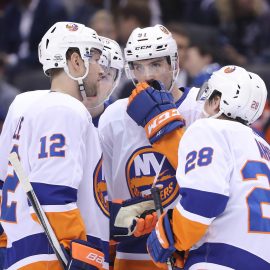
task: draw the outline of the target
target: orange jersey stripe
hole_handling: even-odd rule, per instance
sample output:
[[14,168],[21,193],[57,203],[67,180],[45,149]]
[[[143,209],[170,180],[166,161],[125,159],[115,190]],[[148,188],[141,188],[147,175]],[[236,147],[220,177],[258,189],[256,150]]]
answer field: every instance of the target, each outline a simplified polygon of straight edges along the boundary
[[116,258],[114,265],[114,270],[139,270],[137,269],[144,270],[160,270],[160,268],[151,261],[149,260],[130,260],[120,259]]
[[162,137],[162,138],[153,144],[152,147],[157,151],[161,153],[166,156],[169,161],[176,171],[177,168],[178,162],[178,149],[179,143],[184,133],[185,129],[183,128],[179,128]]
[[39,261],[41,262],[32,263],[18,269],[23,270],[49,270],[47,269],[54,270],[64,270],[58,261]]
[[208,226],[201,223],[190,220],[186,218],[175,208],[173,210],[173,217],[171,222],[174,235],[176,249],[181,250],[188,250],[197,242],[198,242],[205,233],[208,228]]
[[0,248],[6,247],[7,245],[7,237],[5,233],[4,234],[4,231],[0,237]]
[[[59,241],[65,248],[69,249],[70,247],[70,241],[75,239],[79,239],[87,241],[85,227],[83,220],[80,213],[79,209],[69,210],[71,211],[61,212],[46,212],[46,215]],[[36,214],[31,214],[32,218],[37,222],[37,218]]]

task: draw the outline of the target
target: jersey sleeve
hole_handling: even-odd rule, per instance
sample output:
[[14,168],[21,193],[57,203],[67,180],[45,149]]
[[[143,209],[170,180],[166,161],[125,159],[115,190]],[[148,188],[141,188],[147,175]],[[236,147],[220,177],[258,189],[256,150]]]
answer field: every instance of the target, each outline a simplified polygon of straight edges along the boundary
[[198,120],[186,131],[180,143],[179,150],[179,163],[177,171],[177,180],[180,187],[180,191],[181,197],[180,201],[173,210],[172,225],[176,241],[176,248],[180,250],[188,250],[204,236],[209,226],[217,216],[224,212],[229,196],[229,180],[232,169],[232,159],[229,150],[229,145],[222,133],[215,129],[212,125],[207,125],[208,121],[202,120]]
[[[84,116],[71,108],[62,106],[47,109],[34,118],[33,122],[29,122],[31,126],[23,126],[32,132],[25,136],[22,131],[22,137],[28,141],[24,145],[29,148],[21,151],[28,151],[29,163],[29,178],[36,194],[54,230],[59,241],[65,248],[69,248],[70,240],[77,239],[86,240],[85,224],[84,223],[77,205],[77,191],[83,177],[83,168],[86,157],[86,146],[87,126],[88,122]],[[31,206],[30,208],[32,216],[36,221],[36,216]]]
[[165,135],[161,138],[161,139],[154,143],[153,143],[152,147],[157,151],[161,153],[166,156],[169,161],[174,168],[176,170],[178,162],[178,151],[179,143],[184,133],[185,129],[183,128],[179,128]]

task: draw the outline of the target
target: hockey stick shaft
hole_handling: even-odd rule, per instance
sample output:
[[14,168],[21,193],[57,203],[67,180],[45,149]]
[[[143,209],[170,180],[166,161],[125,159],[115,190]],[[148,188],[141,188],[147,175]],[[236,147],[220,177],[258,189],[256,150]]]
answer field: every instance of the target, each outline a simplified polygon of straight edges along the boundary
[[49,222],[45,213],[42,208],[38,199],[27,176],[26,175],[20,162],[17,153],[13,152],[9,155],[9,160],[12,165],[15,172],[22,186],[25,191],[28,198],[42,226],[50,244],[55,253],[56,256],[59,261],[65,270],[68,263],[57,238]]
[[[155,209],[157,213],[158,218],[162,215],[163,211],[162,200],[161,202],[160,193],[160,188],[156,187],[156,184],[160,173],[163,166],[164,162],[166,158],[166,156],[163,156],[162,160],[159,166],[159,170],[157,172],[152,185],[151,192],[154,201],[155,207]],[[168,270],[173,270],[173,264],[171,258],[168,258],[167,260]]]

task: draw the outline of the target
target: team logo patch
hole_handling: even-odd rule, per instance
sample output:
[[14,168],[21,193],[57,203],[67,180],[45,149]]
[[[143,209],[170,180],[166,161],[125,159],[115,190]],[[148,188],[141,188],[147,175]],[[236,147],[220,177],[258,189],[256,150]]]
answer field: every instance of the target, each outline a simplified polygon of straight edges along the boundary
[[[132,197],[141,196],[146,197],[151,194],[150,190],[154,179],[156,174],[159,170],[160,165],[163,155],[157,152],[151,147],[143,147],[136,150],[131,156],[128,161],[126,165],[126,177],[127,183],[130,193]],[[161,197],[163,206],[165,207],[171,204],[178,198],[179,194],[179,187],[176,180],[175,175],[175,171],[167,159],[165,159],[158,177],[157,186],[161,187]]]
[[109,206],[107,190],[106,182],[102,172],[102,158],[101,158],[98,163],[94,171],[94,193],[95,199],[98,205],[104,214],[109,217]]
[[73,23],[68,23],[66,26],[66,27],[68,30],[73,32],[78,30],[78,28],[79,28],[77,24]]
[[224,69],[224,73],[231,73],[235,71],[236,67],[228,67]]

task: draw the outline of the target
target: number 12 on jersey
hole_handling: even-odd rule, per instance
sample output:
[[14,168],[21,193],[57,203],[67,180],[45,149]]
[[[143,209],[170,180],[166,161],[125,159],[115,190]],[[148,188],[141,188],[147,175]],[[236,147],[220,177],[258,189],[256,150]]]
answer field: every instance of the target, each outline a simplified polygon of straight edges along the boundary
[[38,157],[39,159],[51,157],[65,157],[65,150],[63,149],[66,143],[66,140],[64,135],[59,133],[55,134],[54,134],[49,137],[45,136],[40,138],[40,151],[38,155]]

